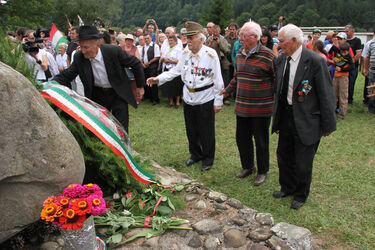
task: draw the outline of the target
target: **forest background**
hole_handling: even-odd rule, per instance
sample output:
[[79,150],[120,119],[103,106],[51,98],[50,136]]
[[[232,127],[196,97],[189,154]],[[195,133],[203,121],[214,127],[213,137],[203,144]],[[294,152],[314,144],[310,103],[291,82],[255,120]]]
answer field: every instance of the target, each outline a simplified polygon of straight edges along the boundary
[[92,24],[97,17],[101,18],[105,25],[128,32],[138,27],[143,27],[147,19],[155,19],[159,27],[163,30],[168,26],[174,25],[180,28],[184,19],[197,21],[204,25],[210,20],[224,28],[231,22],[235,22],[240,25],[251,19],[262,25],[278,24],[279,16],[285,16],[285,23],[293,23],[299,26],[344,26],[350,23],[359,31],[372,31],[375,26],[375,0],[338,0],[332,1],[320,0],[201,0],[78,0],[0,0],[0,23],[4,30],[15,30],[22,26],[34,29],[41,27],[50,28],[54,22],[61,31],[65,31],[67,26],[66,16],[73,25],[78,25],[77,15],[80,15],[85,24]]

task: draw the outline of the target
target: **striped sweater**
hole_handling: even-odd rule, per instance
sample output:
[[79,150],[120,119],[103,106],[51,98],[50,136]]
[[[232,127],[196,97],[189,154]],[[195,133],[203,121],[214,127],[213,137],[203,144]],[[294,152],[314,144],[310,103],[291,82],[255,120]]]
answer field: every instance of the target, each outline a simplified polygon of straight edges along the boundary
[[234,77],[225,89],[229,93],[236,91],[235,114],[241,117],[268,117],[272,116],[274,103],[274,90],[276,78],[276,58],[271,50],[260,44],[258,44],[256,49],[248,56],[242,47],[238,52],[236,58],[236,65]]

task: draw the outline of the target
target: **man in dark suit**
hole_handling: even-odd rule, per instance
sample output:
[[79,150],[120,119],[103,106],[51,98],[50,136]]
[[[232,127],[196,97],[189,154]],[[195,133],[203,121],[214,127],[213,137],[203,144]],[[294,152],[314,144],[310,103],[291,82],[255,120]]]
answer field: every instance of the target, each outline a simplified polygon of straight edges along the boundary
[[100,40],[101,36],[95,26],[80,26],[78,32],[78,39],[81,50],[75,54],[73,62],[71,66],[63,71],[53,79],[61,84],[69,86],[71,81],[79,75],[84,87],[85,96],[110,110],[116,118],[124,127],[128,133],[128,122],[129,118],[128,109],[128,104],[137,107],[136,101],[132,91],[130,82],[125,72],[124,68],[128,67],[132,68],[135,76],[137,88],[137,98],[141,99],[144,92],[144,87],[145,80],[143,70],[141,63],[136,57],[129,54],[122,50],[120,46],[104,44],[101,44]]
[[313,160],[319,144],[321,136],[327,136],[331,133],[336,130],[335,103],[334,98],[333,85],[326,64],[323,58],[309,50],[303,47],[303,33],[297,26],[290,24],[283,27],[279,33],[279,43],[278,47],[282,50],[282,55],[278,58],[277,65],[277,83],[274,118],[273,123],[272,132],[276,132],[279,136],[277,155],[279,171],[279,182],[282,189],[272,194],[276,198],[280,198],[293,195],[293,200],[290,208],[297,209],[304,205],[308,197],[309,193],[312,175]]

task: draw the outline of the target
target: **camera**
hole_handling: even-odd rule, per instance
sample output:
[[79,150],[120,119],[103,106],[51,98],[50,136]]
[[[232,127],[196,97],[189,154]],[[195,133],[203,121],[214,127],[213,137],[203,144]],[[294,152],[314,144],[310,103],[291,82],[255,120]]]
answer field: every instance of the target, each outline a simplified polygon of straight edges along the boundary
[[153,22],[153,20],[151,19],[149,19],[146,21],[150,24],[154,23]]
[[35,46],[35,42],[33,41],[26,41],[26,42],[22,44],[22,45],[24,52],[31,54],[37,54],[39,51],[39,47],[37,46]]
[[212,39],[216,41],[216,40],[219,38],[215,37]]

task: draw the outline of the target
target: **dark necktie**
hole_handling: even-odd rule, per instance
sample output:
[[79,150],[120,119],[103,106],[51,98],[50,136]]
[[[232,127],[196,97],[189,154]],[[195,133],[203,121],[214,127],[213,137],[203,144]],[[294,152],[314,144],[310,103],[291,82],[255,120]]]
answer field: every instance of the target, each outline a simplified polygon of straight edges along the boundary
[[281,102],[286,105],[288,105],[287,99],[289,84],[289,79],[290,67],[290,63],[291,57],[288,57],[287,60],[285,71],[282,84],[282,88],[280,98],[281,96]]

